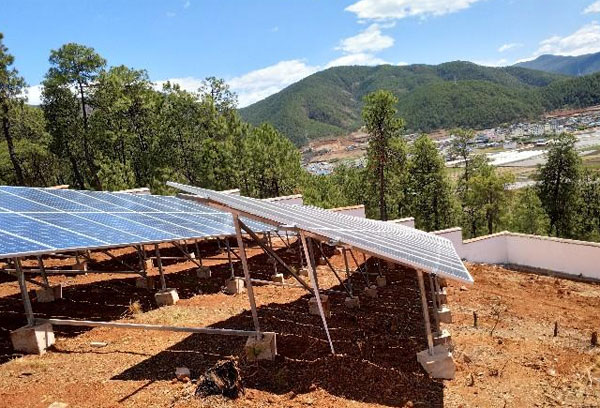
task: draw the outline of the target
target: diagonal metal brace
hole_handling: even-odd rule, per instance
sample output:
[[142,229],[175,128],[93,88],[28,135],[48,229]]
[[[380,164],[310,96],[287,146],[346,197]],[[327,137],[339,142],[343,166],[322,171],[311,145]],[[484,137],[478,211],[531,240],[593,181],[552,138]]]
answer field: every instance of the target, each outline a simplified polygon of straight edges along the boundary
[[270,256],[274,259],[289,273],[310,293],[314,295],[312,288],[291,268],[271,249],[261,241],[259,237],[248,227],[240,220],[239,222],[240,226],[245,232],[249,234],[254,241]]

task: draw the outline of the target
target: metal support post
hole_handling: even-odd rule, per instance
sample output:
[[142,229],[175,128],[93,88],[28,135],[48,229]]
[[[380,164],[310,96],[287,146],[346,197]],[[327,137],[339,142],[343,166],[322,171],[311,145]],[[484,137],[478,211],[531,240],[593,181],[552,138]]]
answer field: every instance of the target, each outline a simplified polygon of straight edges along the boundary
[[166,288],[166,284],[162,262],[160,255],[160,252],[158,244],[155,244],[155,250],[158,268],[160,277],[161,287],[164,291]]
[[430,289],[432,297],[433,311],[434,320],[435,326],[435,330],[438,334],[440,331],[440,325],[438,311],[438,305],[436,292],[434,283],[434,279],[432,275],[433,274],[429,274]]
[[254,294],[248,265],[246,256],[245,247],[241,231],[240,224],[239,216],[236,214],[232,214],[236,235],[241,260],[244,273],[247,291],[253,319],[256,332],[260,332],[260,328]]
[[21,267],[21,263],[19,258],[14,258],[17,273],[18,281],[21,292],[23,302],[28,326],[33,326],[35,321],[31,304],[25,280],[24,274]]
[[227,252],[227,256],[231,274],[231,278],[233,278],[235,276],[234,267],[232,262],[231,249],[230,244],[228,238],[226,241]]
[[349,264],[347,256],[346,249],[342,247],[342,251],[345,267],[347,280],[348,284],[348,288],[350,292],[350,296],[353,297],[353,293],[352,284],[350,277],[350,273]]
[[425,324],[425,329],[428,346],[428,351],[430,355],[433,355],[433,340],[429,315],[428,304],[426,296],[424,281],[422,273],[420,270],[416,270],[421,299],[424,320]]
[[[320,296],[318,285],[317,278],[316,270],[311,262],[307,262],[307,266],[311,275],[311,279],[317,304],[321,317],[326,334],[330,347],[332,354],[336,354],[334,348],[330,335]],[[300,237],[303,245],[304,251],[308,261],[311,257],[309,251],[309,247],[305,236],[303,231],[299,231]]]
[[201,267],[202,265],[202,259],[199,247],[198,242],[197,240],[194,240],[195,250],[196,254],[196,258],[197,258],[200,264]]
[[49,285],[48,277],[47,276],[45,267],[43,261],[42,256],[37,256],[38,263],[40,271],[43,281],[46,284],[44,285]]

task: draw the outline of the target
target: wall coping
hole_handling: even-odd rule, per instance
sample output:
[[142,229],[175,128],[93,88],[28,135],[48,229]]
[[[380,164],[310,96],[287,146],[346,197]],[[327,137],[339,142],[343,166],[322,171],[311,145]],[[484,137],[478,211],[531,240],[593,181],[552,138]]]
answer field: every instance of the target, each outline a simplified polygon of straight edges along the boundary
[[431,231],[428,233],[435,234],[441,234],[453,232],[462,231],[462,228],[460,227],[450,227],[452,228],[442,229],[444,230]]
[[600,247],[600,243],[596,242],[570,239],[556,237],[535,235],[526,234],[506,231],[500,233],[511,236],[528,238],[541,240],[545,240],[564,243],[578,245],[597,247]]
[[265,201],[269,201],[269,202],[286,200],[302,198],[303,197],[302,194],[295,194],[293,195],[281,196],[269,198],[262,199]]
[[340,207],[331,208],[328,210],[333,211],[341,211],[354,209],[358,209],[365,208],[365,206],[361,204],[359,205],[355,205]]
[[404,217],[406,218],[402,218],[390,220],[386,221],[388,222],[398,223],[403,222],[414,221],[414,217]]

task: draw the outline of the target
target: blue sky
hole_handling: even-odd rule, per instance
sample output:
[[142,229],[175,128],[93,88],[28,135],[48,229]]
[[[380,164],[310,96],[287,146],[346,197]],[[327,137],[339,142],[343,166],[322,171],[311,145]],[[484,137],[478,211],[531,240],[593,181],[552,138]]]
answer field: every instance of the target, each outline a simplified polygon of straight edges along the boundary
[[146,69],[152,81],[172,80],[191,90],[196,89],[204,77],[213,75],[226,79],[238,94],[241,107],[257,101],[318,70],[337,65],[354,65],[436,63],[460,59],[487,65],[507,65],[545,53],[575,55],[600,51],[600,1],[594,0],[289,0],[78,0],[0,0],[0,30],[5,36],[4,42],[16,58],[15,65],[31,86],[29,97],[31,103],[39,103],[39,84],[47,70],[49,52],[68,42],[76,42],[93,47],[112,64]]

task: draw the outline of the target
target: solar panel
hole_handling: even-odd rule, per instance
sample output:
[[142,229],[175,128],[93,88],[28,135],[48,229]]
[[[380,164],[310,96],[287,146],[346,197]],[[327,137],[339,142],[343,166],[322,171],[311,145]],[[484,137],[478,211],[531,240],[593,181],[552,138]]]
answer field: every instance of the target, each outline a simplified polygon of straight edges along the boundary
[[467,283],[472,283],[473,279],[457,254],[452,244],[448,239],[401,225],[351,216],[314,207],[291,205],[286,205],[249,198],[225,194],[214,191],[168,181],[168,185],[189,193],[196,194],[211,201],[260,219],[274,222],[280,225],[294,226],[301,230],[347,245],[397,263],[413,266],[429,272]]
[[[4,186],[0,186],[0,258],[56,252],[104,248],[234,235],[235,231],[231,214],[175,197],[102,192]],[[272,226],[245,220],[262,232],[274,230]]]

